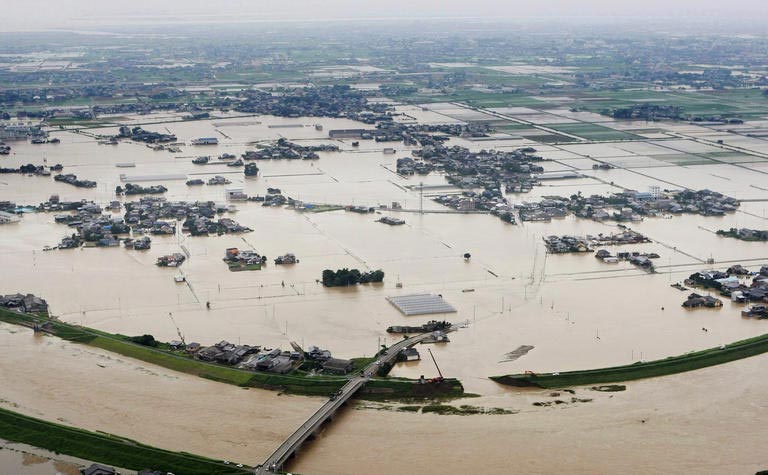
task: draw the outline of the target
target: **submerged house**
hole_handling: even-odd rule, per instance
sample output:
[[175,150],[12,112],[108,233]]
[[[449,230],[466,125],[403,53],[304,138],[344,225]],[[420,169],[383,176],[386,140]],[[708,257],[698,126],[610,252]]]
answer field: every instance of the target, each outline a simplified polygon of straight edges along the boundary
[[403,349],[401,353],[406,361],[416,361],[420,360],[420,355],[417,349],[412,347]]
[[334,358],[330,358],[323,363],[323,371],[327,373],[340,374],[347,374],[353,370],[353,363],[349,360]]
[[82,470],[82,475],[114,475],[117,473],[114,468],[99,464],[95,463],[83,469]]
[[702,296],[695,293],[691,293],[688,298],[682,305],[683,307],[688,308],[696,308],[700,307],[717,308],[722,307],[722,301],[714,297],[708,296]]

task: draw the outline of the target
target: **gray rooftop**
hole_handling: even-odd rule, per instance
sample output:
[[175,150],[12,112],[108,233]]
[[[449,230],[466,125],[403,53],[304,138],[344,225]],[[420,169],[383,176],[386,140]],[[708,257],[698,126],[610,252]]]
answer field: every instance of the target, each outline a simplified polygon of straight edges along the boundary
[[426,294],[409,295],[390,297],[386,299],[406,316],[442,313],[451,313],[456,312],[456,309],[446,302],[440,295]]

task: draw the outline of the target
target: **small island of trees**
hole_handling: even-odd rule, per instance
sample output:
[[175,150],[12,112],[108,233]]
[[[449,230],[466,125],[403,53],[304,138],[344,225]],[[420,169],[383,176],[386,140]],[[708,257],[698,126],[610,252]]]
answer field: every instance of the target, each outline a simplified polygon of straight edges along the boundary
[[350,269],[344,268],[336,271],[328,269],[324,270],[322,274],[322,284],[327,287],[348,286],[360,283],[368,283],[383,282],[384,274],[383,270],[378,270],[367,272],[361,272],[357,269]]

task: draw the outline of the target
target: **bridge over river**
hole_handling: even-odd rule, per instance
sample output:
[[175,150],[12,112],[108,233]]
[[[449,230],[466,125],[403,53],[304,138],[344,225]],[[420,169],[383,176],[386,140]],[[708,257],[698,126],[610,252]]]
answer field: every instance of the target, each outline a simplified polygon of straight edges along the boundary
[[364,369],[361,375],[353,377],[345,384],[334,398],[330,399],[279,446],[267,459],[264,463],[256,467],[255,471],[256,475],[269,475],[277,473],[281,470],[288,459],[297,452],[301,445],[305,443],[307,439],[319,430],[324,422],[328,420],[358,391],[369,381],[380,365],[393,362],[402,350],[417,344],[431,336],[431,333],[425,333],[401,341],[389,347],[378,359]]

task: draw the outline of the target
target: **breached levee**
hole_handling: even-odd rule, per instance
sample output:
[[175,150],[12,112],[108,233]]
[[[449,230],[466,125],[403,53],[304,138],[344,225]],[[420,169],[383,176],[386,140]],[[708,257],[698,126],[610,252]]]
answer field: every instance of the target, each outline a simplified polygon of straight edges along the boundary
[[703,368],[726,363],[768,352],[768,334],[758,336],[714,348],[689,353],[682,355],[669,357],[664,359],[605,368],[564,372],[515,374],[489,377],[500,384],[519,387],[529,387],[552,388],[610,383],[664,376]]

